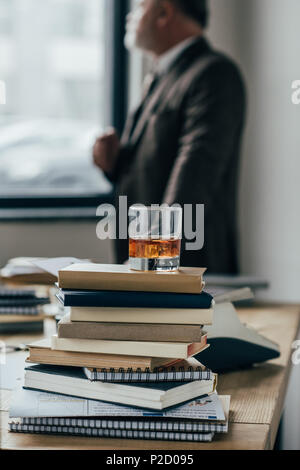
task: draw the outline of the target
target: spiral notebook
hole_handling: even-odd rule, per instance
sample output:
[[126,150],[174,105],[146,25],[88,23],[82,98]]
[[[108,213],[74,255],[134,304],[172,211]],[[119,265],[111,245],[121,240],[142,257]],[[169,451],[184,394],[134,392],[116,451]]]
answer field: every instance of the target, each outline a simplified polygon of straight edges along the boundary
[[1,308],[6,307],[33,307],[50,303],[50,302],[49,298],[37,298],[39,297],[31,298],[21,298],[17,297],[13,298],[7,298],[3,299],[0,295],[0,306]]
[[212,380],[214,375],[211,370],[205,368],[200,362],[193,358],[190,358],[171,367],[165,368],[157,368],[152,371],[148,368],[144,369],[125,369],[121,368],[117,369],[98,369],[84,368],[84,371],[87,378],[92,381],[111,382],[115,383],[118,382],[153,382],[188,382],[198,380]]
[[34,290],[20,289],[12,289],[0,288],[0,301],[2,302],[3,299],[14,299],[16,298],[21,299],[19,298],[26,299],[30,299],[35,298],[35,292]]
[[[12,418],[12,423],[28,426],[42,426],[74,428],[83,428],[120,430],[135,431],[156,431],[190,433],[227,433],[228,429],[230,402],[230,396],[220,396],[214,394],[209,397],[204,397],[184,405],[182,405],[164,413],[140,413],[135,410],[131,410],[132,415],[131,417],[129,407],[127,417],[125,408],[122,412],[120,406],[116,406],[115,414],[96,417],[88,416],[77,417],[57,416],[50,417],[45,415],[39,410],[42,417],[24,417]],[[96,411],[101,414],[101,405]],[[44,398],[45,401],[49,400],[49,395]],[[104,410],[109,410],[104,404]],[[92,414],[92,409],[88,411]]]
[[82,418],[51,418],[24,418],[13,422],[22,426],[46,426],[55,427],[53,426],[72,428],[82,428],[122,430],[133,431],[161,431],[187,433],[201,433],[214,432],[223,434],[228,432],[228,418],[226,422],[216,422],[212,421],[202,422],[198,422],[195,420],[168,420],[156,418],[149,419],[129,419],[131,418],[116,419],[106,418],[108,419]]
[[214,436],[214,433],[185,433],[164,431],[137,431],[125,430],[103,429],[88,428],[76,427],[56,426],[30,425],[19,423],[10,423],[9,427],[11,432],[47,434],[53,434],[70,435],[86,437],[118,438],[123,439],[156,440],[200,442],[211,442]]
[[[19,306],[0,306],[0,316],[10,315],[27,316],[36,316],[40,313],[38,307],[31,307],[23,306],[25,307]],[[1,319],[0,317],[0,321],[1,323]]]

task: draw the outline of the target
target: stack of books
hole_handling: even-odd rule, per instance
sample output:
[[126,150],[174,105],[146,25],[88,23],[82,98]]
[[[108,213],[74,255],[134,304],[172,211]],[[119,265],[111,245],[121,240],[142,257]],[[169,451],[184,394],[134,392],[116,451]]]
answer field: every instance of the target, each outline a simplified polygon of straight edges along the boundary
[[49,298],[43,297],[39,297],[35,290],[19,289],[14,289],[0,288],[0,333],[4,334],[22,332],[38,332],[43,331],[43,321],[45,317],[42,311],[41,307],[50,302]]
[[[219,397],[216,391],[217,376],[194,357],[209,347],[204,327],[213,323],[213,298],[203,291],[203,268],[181,268],[180,272],[168,273],[135,272],[124,266],[115,265],[77,264],[60,271],[58,297],[64,306],[69,308],[69,314],[58,324],[58,334],[47,340],[29,345],[30,354],[27,362],[35,363],[25,369],[25,387],[29,398],[24,399],[24,391],[20,391],[15,401],[36,401],[33,390],[46,392],[44,399],[54,403],[42,414],[11,413],[12,421],[9,429],[18,432],[41,432],[144,439],[203,441],[211,441],[215,432],[228,432],[229,397]],[[74,404],[62,412],[62,406],[55,410],[53,394],[66,395],[65,403]],[[78,401],[71,401],[71,396],[81,398],[81,406],[77,406]]]

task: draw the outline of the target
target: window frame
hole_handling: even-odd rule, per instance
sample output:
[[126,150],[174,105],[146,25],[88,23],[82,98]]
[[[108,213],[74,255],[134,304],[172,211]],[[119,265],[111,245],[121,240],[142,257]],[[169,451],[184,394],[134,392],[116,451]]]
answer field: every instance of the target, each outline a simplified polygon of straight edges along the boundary
[[[106,0],[105,8],[107,17],[106,49],[112,53],[106,55],[107,82],[109,89],[107,96],[106,105],[107,123],[116,128],[120,135],[124,127],[128,106],[128,85],[129,63],[129,55],[124,45],[124,38],[126,18],[130,8],[130,0]],[[27,192],[22,195],[17,195],[9,194],[0,196],[0,221],[17,219],[56,218],[68,218],[68,209],[71,214],[70,218],[91,218],[93,213],[96,218],[96,209],[98,205],[104,202],[110,202],[113,200],[114,192],[106,194],[101,193],[64,195],[35,195]],[[53,209],[59,209],[54,216]]]

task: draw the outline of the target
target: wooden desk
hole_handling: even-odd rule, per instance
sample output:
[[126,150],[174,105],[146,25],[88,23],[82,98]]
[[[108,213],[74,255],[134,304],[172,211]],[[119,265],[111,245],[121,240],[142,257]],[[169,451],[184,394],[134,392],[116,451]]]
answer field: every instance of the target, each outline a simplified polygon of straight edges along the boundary
[[[292,344],[298,333],[300,322],[300,307],[294,306],[272,306],[256,308],[241,309],[239,313],[241,320],[258,330],[263,335],[280,344],[281,348],[281,358],[246,370],[220,375],[219,380],[218,392],[222,394],[231,395],[230,432],[226,435],[218,435],[213,443],[208,444],[125,440],[113,439],[80,438],[76,437],[31,435],[9,433],[7,429],[9,402],[11,391],[1,390],[0,400],[1,406],[0,423],[2,434],[1,440],[2,448],[9,449],[77,449],[130,450],[221,450],[226,449],[243,450],[250,449],[254,450],[273,449],[282,413],[288,383],[292,365],[291,360]],[[24,340],[16,337],[6,339],[7,343],[15,344]]]

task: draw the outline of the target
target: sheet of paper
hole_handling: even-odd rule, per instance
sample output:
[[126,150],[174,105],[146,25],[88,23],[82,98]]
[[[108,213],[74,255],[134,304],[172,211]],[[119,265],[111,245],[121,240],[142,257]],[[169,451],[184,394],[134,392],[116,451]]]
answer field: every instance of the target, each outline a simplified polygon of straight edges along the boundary
[[213,287],[215,288],[206,288],[206,292],[213,296],[215,303],[232,302],[236,302],[244,300],[250,300],[254,299],[254,295],[253,291],[249,288],[244,288],[232,290],[231,288]]
[[39,259],[37,259],[32,261],[32,264],[43,271],[45,271],[55,276],[58,276],[58,272],[62,269],[63,269],[73,264],[77,264],[86,263],[90,261],[88,260],[82,260],[72,257],[63,257],[59,258]]
[[166,410],[161,412],[153,412],[146,410],[117,405],[99,401],[87,400],[37,391],[20,389],[14,392],[11,405],[10,414],[10,418],[37,417],[109,417],[154,417],[175,418],[220,421],[225,421],[225,416],[221,401],[218,395],[215,393],[209,396],[198,399],[170,410]]

